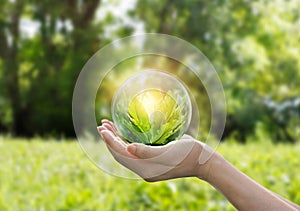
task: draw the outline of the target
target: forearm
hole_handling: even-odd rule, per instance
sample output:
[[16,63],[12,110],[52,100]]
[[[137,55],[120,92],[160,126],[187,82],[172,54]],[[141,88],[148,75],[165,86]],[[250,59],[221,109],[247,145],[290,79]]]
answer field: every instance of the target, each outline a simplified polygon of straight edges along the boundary
[[[238,210],[253,210],[257,211],[262,210],[297,210],[297,205],[293,205],[291,202],[287,202],[254,181],[239,171],[221,157],[219,154],[215,153],[201,142],[195,141],[192,137],[188,136],[179,141],[173,142],[164,146],[156,147],[147,146],[143,144],[133,144],[127,145],[118,134],[115,130],[112,122],[105,120],[102,126],[98,127],[99,132],[116,160],[123,165],[136,173],[146,180],[151,182],[183,177],[196,176],[208,182],[221,192]],[[212,152],[214,156],[210,157]],[[150,171],[145,170],[150,169]]]
[[276,194],[278,197],[287,203],[291,206],[295,208],[300,211],[300,206],[296,204],[295,204],[288,200],[277,194]]
[[293,207],[276,195],[262,186],[257,183],[253,180],[238,170],[228,162],[219,155],[217,154],[210,160],[211,164],[209,175],[205,180],[209,183],[222,193],[238,210],[257,210],[255,211],[264,210],[298,210],[294,207]]

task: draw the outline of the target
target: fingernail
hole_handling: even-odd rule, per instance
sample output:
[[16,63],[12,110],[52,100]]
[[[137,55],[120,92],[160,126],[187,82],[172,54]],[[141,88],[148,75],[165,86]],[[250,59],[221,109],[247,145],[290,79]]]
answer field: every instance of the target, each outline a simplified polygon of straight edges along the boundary
[[127,146],[127,151],[131,153],[132,154],[134,154],[136,151],[136,147],[137,149],[136,145],[132,144],[131,144]]
[[106,129],[102,126],[98,126],[97,128],[98,132],[102,137],[103,139],[103,134]]
[[97,128],[99,135],[101,132],[101,130],[102,132],[104,128],[103,127],[103,126],[98,126]]

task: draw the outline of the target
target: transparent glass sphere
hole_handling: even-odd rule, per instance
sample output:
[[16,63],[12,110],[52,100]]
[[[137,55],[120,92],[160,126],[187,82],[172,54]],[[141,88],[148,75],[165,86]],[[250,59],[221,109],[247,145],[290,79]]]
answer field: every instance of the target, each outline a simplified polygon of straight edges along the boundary
[[113,98],[112,111],[112,117],[118,131],[124,139],[131,143],[134,142],[142,143],[150,145],[162,145],[179,138],[185,133],[190,124],[192,111],[191,101],[188,93],[184,85],[178,80],[170,74],[163,72],[151,70],[144,70],[134,75],[125,81],[120,87]]

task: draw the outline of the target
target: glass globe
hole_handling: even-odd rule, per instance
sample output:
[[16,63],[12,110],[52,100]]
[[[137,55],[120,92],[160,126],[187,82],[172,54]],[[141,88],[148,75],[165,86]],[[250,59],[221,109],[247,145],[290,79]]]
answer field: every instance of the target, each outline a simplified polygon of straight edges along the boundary
[[185,87],[181,82],[171,75],[164,72],[149,70],[145,70],[134,75],[125,81],[120,87],[113,98],[112,111],[112,117],[118,131],[125,140],[131,143],[134,142],[143,143],[149,145],[163,145],[179,138],[185,133],[190,123],[192,110],[191,101],[188,93]]

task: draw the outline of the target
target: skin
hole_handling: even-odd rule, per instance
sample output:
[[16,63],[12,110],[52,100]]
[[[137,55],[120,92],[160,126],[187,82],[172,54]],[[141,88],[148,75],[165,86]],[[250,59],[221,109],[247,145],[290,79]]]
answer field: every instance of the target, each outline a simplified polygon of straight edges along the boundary
[[265,210],[279,211],[300,210],[300,206],[296,205],[265,188],[241,172],[228,162],[219,154],[213,151],[203,143],[192,138],[191,136],[185,135],[179,141],[171,142],[167,145],[154,147],[136,143],[130,144],[124,141],[118,133],[113,123],[108,120],[103,120],[101,125],[98,130],[111,153],[118,162],[131,170],[140,176],[145,180],[149,182],[153,182],[184,177],[196,177],[207,182],[213,186],[229,200],[235,208],[242,211]]

